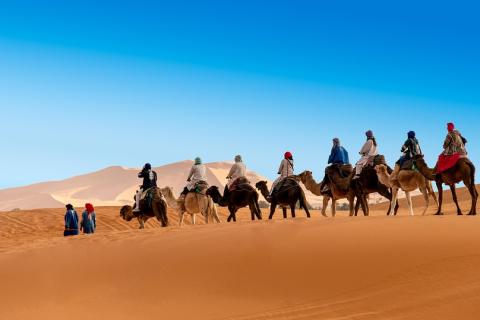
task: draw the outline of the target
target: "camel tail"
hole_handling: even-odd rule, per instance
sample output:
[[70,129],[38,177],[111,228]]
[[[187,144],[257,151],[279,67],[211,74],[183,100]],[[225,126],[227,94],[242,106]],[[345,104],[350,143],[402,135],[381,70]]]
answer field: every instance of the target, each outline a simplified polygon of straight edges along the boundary
[[471,171],[471,182],[475,192],[477,192],[476,193],[478,197],[478,193],[476,189],[475,180],[475,175],[476,169],[474,165],[471,161],[467,161],[467,163],[470,167]]
[[301,192],[299,201],[300,205],[300,208],[304,210],[307,209],[308,211],[308,207],[309,205],[306,199],[305,193],[304,193],[303,189],[300,189]]

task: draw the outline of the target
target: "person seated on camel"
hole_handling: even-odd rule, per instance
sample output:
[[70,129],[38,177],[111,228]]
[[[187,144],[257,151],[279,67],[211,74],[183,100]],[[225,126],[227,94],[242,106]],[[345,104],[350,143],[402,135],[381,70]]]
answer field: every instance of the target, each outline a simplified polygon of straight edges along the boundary
[[359,178],[361,173],[363,169],[369,162],[370,158],[377,155],[377,143],[372,131],[368,130],[365,134],[367,138],[367,140],[363,146],[359,153],[362,156],[355,166],[355,175],[353,179],[355,179]]
[[235,182],[240,178],[245,177],[246,173],[246,167],[244,163],[243,162],[241,155],[237,155],[234,159],[235,163],[232,166],[226,178],[227,178],[228,181],[225,187],[223,199],[227,200],[229,195],[230,189]]
[[273,182],[272,187],[270,192],[270,196],[271,196],[276,186],[282,181],[286,178],[293,175],[294,171],[293,156],[291,152],[287,151],[284,155],[284,159],[281,161],[278,173],[280,176]]
[[409,131],[407,134],[407,139],[403,145],[401,149],[402,155],[396,163],[393,172],[391,176],[391,181],[393,182],[398,181],[398,175],[402,167],[406,162],[411,160],[417,155],[423,155],[418,141],[416,137],[416,133],[413,131]]
[[[333,144],[330,155],[328,159],[328,164],[331,165],[345,165],[350,164],[347,150],[342,146],[341,146],[339,138],[335,138],[332,140]],[[328,192],[328,188],[327,179],[328,181],[327,171],[329,167],[328,166],[325,170],[325,176],[321,184],[320,188],[321,192]]]
[[442,154],[445,155],[451,155],[458,154],[462,156],[466,156],[467,152],[465,146],[467,141],[455,127],[453,123],[448,123],[447,126],[448,133],[445,139],[443,146],[444,150]]
[[188,184],[187,185],[184,189],[180,195],[181,198],[185,198],[186,194],[194,190],[199,182],[205,182],[205,184],[207,180],[206,173],[206,168],[202,163],[202,161],[200,157],[196,157],[194,161],[194,164],[191,169],[187,179]]
[[141,172],[138,174],[138,178],[143,178],[142,186],[140,188],[137,192],[135,198],[135,205],[133,211],[138,212],[140,211],[140,201],[145,192],[149,189],[153,187],[157,187],[157,172],[153,171],[150,163],[146,163],[143,168]]

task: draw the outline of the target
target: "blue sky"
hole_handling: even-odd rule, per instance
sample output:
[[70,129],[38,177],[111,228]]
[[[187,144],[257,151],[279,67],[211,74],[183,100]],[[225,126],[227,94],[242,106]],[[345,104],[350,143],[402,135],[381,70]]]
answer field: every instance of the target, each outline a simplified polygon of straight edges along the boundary
[[446,122],[453,121],[469,141],[467,146],[474,163],[480,162],[480,148],[477,129],[480,113],[480,40],[479,5],[473,2],[403,1],[174,1],[1,1],[0,6],[0,94],[1,127],[0,187],[11,187],[45,180],[60,179],[113,165],[140,166],[147,161],[159,165],[200,156],[206,161],[231,160],[237,152],[243,155],[249,168],[273,178],[285,150],[294,152],[297,170],[311,169],[320,179],[333,137],[339,136],[355,162],[367,128],[375,132],[380,150],[391,164],[397,159],[407,131],[415,130],[431,166],[441,151]]

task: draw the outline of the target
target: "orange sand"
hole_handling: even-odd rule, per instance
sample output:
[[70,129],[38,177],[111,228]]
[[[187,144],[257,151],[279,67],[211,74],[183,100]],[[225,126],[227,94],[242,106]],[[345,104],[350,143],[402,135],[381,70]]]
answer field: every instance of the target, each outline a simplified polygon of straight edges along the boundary
[[[480,319],[480,217],[456,217],[449,193],[445,195],[445,217],[432,216],[433,207],[427,216],[409,217],[403,209],[397,217],[385,217],[385,204],[373,208],[373,216],[350,218],[341,211],[335,219],[321,217],[317,211],[310,220],[300,211],[296,219],[281,220],[279,210],[274,221],[250,222],[247,211],[240,212],[240,222],[178,227],[160,228],[156,221],[148,222],[146,230],[137,230],[137,221],[128,223],[120,219],[117,208],[97,208],[98,232],[94,236],[62,237],[63,210],[55,209],[0,213],[0,319],[142,319],[441,319]],[[465,191],[460,191],[464,212],[469,206]],[[416,212],[421,212],[419,199],[415,199]],[[170,214],[172,224],[178,221]],[[221,209],[223,222],[226,210]]]

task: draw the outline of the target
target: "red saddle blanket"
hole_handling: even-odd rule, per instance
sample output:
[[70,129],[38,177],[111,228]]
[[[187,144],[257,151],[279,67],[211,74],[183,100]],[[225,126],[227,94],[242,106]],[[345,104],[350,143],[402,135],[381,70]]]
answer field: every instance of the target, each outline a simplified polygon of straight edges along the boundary
[[435,172],[437,173],[441,173],[448,170],[449,169],[456,165],[456,164],[463,156],[457,153],[452,155],[447,155],[441,154],[438,158],[438,159]]

